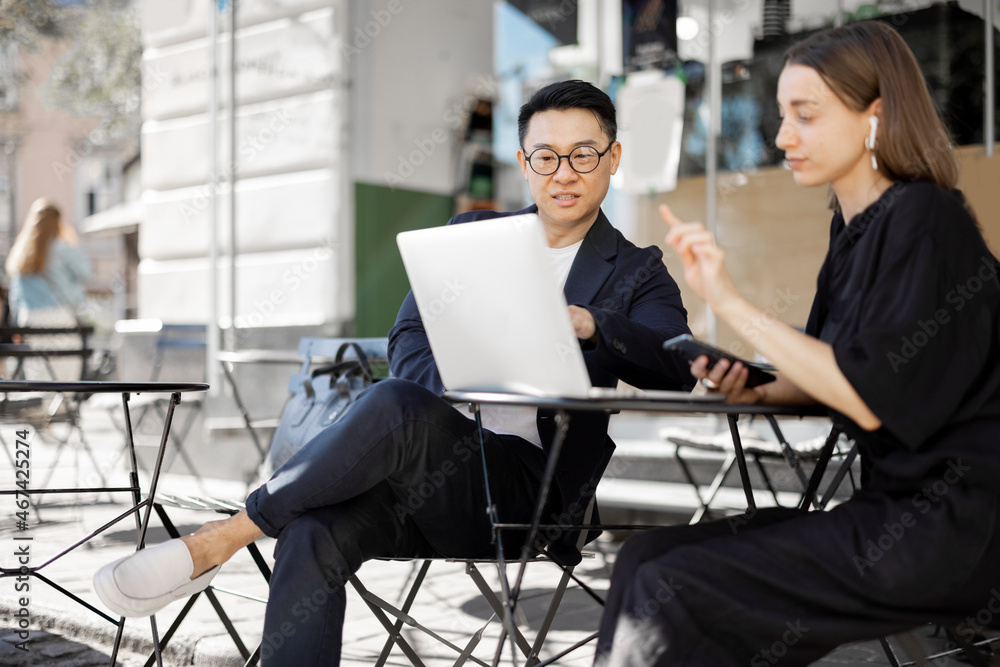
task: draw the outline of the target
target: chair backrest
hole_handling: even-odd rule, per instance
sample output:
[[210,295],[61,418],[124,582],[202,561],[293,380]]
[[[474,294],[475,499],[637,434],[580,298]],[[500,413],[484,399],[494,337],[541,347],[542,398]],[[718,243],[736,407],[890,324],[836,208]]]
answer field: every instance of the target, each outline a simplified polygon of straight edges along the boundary
[[14,368],[8,369],[13,379],[41,380],[60,380],[67,381],[88,379],[90,357],[94,353],[88,343],[95,330],[92,326],[47,327],[43,326],[0,327],[0,341],[20,341],[0,344],[0,357],[11,357],[14,361]]
[[[311,359],[315,358],[333,359],[343,344],[348,342],[356,344],[369,359],[387,359],[387,352],[388,342],[387,338],[307,338],[300,339],[298,353],[304,357],[305,363],[303,371],[307,370]],[[355,358],[354,352],[350,351],[346,358]]]
[[205,350],[207,346],[207,339],[206,326],[202,324],[164,324],[160,327],[156,341],[153,367],[150,380],[157,381],[159,377],[167,356],[171,350]]

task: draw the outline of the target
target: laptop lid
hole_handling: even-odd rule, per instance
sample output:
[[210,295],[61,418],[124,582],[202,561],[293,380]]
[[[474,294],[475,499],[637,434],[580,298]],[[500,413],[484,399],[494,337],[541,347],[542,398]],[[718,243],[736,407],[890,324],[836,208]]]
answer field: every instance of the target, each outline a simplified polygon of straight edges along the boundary
[[443,384],[448,390],[513,392],[541,396],[586,397],[591,385],[579,344],[569,318],[565,296],[558,285],[550,261],[541,222],[535,213],[399,233],[397,243]]

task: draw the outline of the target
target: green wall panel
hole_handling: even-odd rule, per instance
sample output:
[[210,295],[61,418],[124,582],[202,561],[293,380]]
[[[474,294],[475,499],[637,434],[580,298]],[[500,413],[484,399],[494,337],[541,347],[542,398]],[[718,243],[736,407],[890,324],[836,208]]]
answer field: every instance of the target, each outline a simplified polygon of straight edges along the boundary
[[453,197],[357,182],[355,186],[355,217],[356,307],[355,336],[385,336],[393,324],[400,305],[408,292],[409,286],[395,240],[396,235],[402,231],[443,225],[451,216],[454,209]]

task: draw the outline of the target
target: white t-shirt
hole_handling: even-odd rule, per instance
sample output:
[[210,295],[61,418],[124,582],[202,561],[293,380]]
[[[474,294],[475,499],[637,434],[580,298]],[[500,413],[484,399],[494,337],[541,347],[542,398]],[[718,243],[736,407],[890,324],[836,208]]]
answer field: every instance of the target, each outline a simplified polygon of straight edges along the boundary
[[[507,406],[485,404],[481,406],[481,415],[484,428],[498,434],[509,434],[518,436],[540,447],[541,442],[536,423],[537,408],[522,406]],[[560,290],[564,287],[577,252],[582,245],[582,241],[563,248],[547,248]]]

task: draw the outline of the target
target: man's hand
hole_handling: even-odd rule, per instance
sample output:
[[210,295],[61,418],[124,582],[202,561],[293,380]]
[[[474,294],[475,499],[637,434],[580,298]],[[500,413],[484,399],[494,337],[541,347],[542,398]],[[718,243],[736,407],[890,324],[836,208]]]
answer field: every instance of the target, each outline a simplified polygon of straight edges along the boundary
[[591,314],[587,309],[577,306],[571,306],[568,307],[571,322],[573,326],[578,339],[589,342],[596,342],[597,334],[596,322]]

